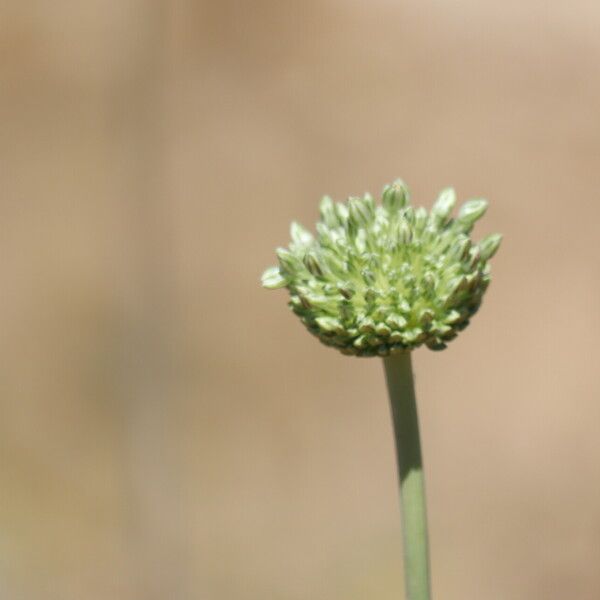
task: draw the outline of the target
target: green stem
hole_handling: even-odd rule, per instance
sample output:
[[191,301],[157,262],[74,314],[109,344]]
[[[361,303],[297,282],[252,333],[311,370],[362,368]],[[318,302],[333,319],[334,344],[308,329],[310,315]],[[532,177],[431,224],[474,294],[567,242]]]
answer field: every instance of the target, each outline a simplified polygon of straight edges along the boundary
[[407,600],[430,600],[430,583],[428,541],[424,481],[417,411],[410,351],[384,358],[386,377],[392,412],[400,486],[401,507],[403,530],[405,580]]

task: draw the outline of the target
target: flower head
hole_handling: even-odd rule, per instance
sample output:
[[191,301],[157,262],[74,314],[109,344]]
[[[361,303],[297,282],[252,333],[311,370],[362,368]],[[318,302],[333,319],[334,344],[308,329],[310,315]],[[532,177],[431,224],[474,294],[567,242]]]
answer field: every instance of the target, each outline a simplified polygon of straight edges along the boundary
[[451,216],[456,200],[454,189],[443,190],[429,213],[423,208],[414,208],[410,205],[408,189],[400,179],[384,188],[381,205],[377,205],[371,195],[352,197],[345,203],[335,203],[327,196],[322,199],[316,237],[296,223],[292,223],[290,247],[276,250],[279,265],[266,270],[262,277],[263,286],[272,289],[287,287],[290,293],[289,306],[309,330],[325,344],[336,348],[345,354],[361,356],[384,356],[425,345],[434,350],[440,350],[464,328],[478,309],[490,281],[489,259],[496,253],[501,241],[500,234],[491,235],[474,244],[469,235],[475,223],[486,212],[487,202],[482,199],[470,200],[463,204],[455,218]]

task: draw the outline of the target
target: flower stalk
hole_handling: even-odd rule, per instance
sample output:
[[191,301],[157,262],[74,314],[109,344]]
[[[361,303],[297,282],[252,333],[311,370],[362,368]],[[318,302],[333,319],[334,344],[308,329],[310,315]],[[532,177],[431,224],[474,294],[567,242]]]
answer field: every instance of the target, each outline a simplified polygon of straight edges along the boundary
[[424,478],[417,409],[411,358],[411,353],[407,351],[383,359],[392,415],[400,491],[400,499],[403,533],[404,563],[404,575],[407,600],[430,600],[430,577],[428,539]]

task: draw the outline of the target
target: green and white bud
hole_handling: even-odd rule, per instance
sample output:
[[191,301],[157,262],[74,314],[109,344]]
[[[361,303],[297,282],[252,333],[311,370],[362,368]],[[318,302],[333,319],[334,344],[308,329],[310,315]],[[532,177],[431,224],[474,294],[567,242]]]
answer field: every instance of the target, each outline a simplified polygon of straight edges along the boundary
[[400,246],[404,246],[410,243],[412,236],[412,230],[410,226],[407,221],[403,219],[398,226],[398,242]]
[[298,223],[296,222],[292,222],[290,228],[290,233],[292,240],[296,245],[305,247],[310,245],[313,240],[313,236]]
[[409,193],[408,189],[402,180],[398,179],[391,184],[384,187],[382,198],[382,204],[386,211],[391,215],[397,214],[407,203],[409,199]]
[[423,208],[414,209],[409,203],[408,190],[402,181],[398,180],[384,188],[381,205],[377,207],[371,195],[349,199],[347,203],[335,203],[327,195],[322,199],[316,238],[297,223],[291,223],[291,246],[276,251],[280,265],[266,270],[262,277],[263,286],[272,289],[287,287],[290,293],[290,307],[306,327],[326,345],[337,348],[344,354],[360,356],[385,356],[413,349],[423,344],[433,350],[441,350],[464,329],[478,309],[490,281],[490,260],[499,248],[502,236],[494,234],[475,244],[469,235],[475,223],[487,210],[486,200],[470,200],[463,205],[454,220],[451,214],[456,202],[456,195],[450,187],[441,193],[429,213]]
[[407,320],[402,316],[398,314],[392,314],[387,317],[386,321],[389,326],[391,326],[394,330],[403,331],[407,324]]
[[354,286],[350,283],[344,282],[346,283],[339,283],[337,288],[340,293],[345,299],[349,300],[353,297],[356,292]]
[[479,244],[480,255],[483,260],[488,260],[492,258],[495,254],[499,248],[502,238],[502,234],[493,234],[483,239]]
[[266,269],[261,278],[262,284],[265,288],[272,289],[276,289],[284,287],[288,285],[288,281],[285,277],[281,275],[279,267],[271,267]]
[[279,248],[275,251],[278,258],[282,272],[288,274],[293,275],[300,269],[302,264],[298,258],[294,254],[288,250],[283,248]]
[[323,317],[316,317],[315,321],[321,330],[328,333],[335,333],[340,334],[344,332],[344,329],[340,321],[334,318],[325,316]]
[[456,194],[454,188],[445,188],[440,194],[433,206],[431,212],[432,218],[437,225],[441,225],[445,223],[449,217],[456,203]]
[[372,220],[373,216],[369,202],[364,199],[353,197],[351,197],[348,202],[350,217],[357,227],[362,227],[368,224]]
[[320,209],[321,219],[324,225],[329,228],[333,228],[338,226],[339,222],[338,217],[335,210],[335,206],[333,200],[328,196],[324,196],[321,201],[320,205]]
[[381,322],[375,325],[375,332],[379,337],[386,338],[392,333],[392,331],[388,326]]
[[323,272],[315,255],[313,252],[307,252],[304,257],[304,264],[310,273],[315,277],[321,278],[323,276]]
[[476,221],[484,215],[487,209],[488,204],[486,200],[482,199],[474,199],[466,202],[459,211],[457,219],[457,223],[461,225],[466,231],[470,231]]

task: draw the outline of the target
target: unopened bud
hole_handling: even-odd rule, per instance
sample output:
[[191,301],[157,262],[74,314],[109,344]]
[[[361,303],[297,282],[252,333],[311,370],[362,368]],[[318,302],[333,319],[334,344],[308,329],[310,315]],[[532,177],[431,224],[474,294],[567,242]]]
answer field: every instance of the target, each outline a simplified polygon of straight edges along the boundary
[[456,194],[454,188],[445,188],[440,194],[433,206],[431,212],[432,217],[438,225],[445,223],[452,211],[456,203]]
[[389,214],[395,214],[408,203],[409,195],[408,189],[402,180],[398,179],[393,183],[385,187],[382,196],[382,205]]
[[307,253],[304,258],[304,264],[308,270],[313,276],[318,277],[322,277],[323,273],[316,257],[313,253]]
[[483,216],[487,209],[488,204],[486,200],[482,199],[475,199],[466,202],[461,208],[458,215],[457,221],[462,225],[464,229],[469,230],[477,220]]
[[261,279],[263,287],[270,289],[276,289],[284,287],[289,283],[287,279],[280,273],[279,267],[269,267],[263,274]]
[[502,234],[492,234],[480,242],[479,245],[481,256],[484,260],[488,260],[492,258],[498,250],[502,240]]

